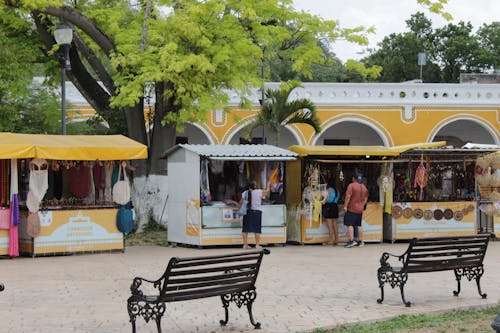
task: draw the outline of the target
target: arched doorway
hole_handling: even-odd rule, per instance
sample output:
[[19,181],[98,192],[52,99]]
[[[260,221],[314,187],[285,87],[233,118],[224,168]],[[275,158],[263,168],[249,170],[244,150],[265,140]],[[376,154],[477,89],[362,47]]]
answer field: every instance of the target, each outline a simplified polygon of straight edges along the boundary
[[363,123],[355,121],[342,121],[334,124],[324,130],[315,140],[314,145],[341,145],[364,146],[370,146],[374,145],[381,146],[389,146],[386,138],[372,127]]
[[432,141],[446,141],[448,145],[452,145],[456,148],[461,147],[467,143],[490,144],[499,144],[499,137],[493,133],[488,126],[478,121],[472,120],[462,119],[450,122],[441,127],[437,132],[432,139]]
[[184,131],[180,132],[178,131],[176,135],[176,143],[200,144],[212,144],[212,143],[209,137],[203,129],[197,125],[189,123],[185,123]]
[[[265,131],[266,143],[268,144],[277,146],[282,148],[286,148],[293,145],[298,145],[299,141],[292,131],[287,127],[281,127],[280,134],[280,138],[278,143],[274,134],[266,129]],[[250,140],[250,143],[262,143],[262,138],[263,134],[262,127],[257,128],[252,131],[251,137],[252,139],[248,140],[244,137],[246,133],[245,132],[245,126],[236,132],[229,140],[229,144],[237,144],[248,143]]]

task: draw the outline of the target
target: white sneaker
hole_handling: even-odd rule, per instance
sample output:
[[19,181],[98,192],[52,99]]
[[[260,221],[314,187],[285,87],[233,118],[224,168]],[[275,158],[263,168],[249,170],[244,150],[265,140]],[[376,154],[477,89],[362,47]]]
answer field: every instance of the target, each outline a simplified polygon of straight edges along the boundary
[[361,247],[365,246],[364,245],[364,241],[360,240],[362,241],[356,241],[356,246]]

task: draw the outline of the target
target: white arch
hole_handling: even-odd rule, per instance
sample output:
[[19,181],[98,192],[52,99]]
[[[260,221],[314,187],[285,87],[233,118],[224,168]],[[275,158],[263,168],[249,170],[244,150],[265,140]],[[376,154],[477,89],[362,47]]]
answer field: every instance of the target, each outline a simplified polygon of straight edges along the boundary
[[[233,125],[230,129],[234,129],[235,130],[231,131],[230,135],[226,137],[227,133],[224,137],[223,143],[229,143],[237,133],[238,133],[244,128],[254,121],[256,117],[255,115],[251,115],[244,118],[243,121],[238,122]],[[286,125],[282,127],[284,127],[289,130],[289,131],[295,139],[298,145],[299,144],[300,145],[302,141],[294,129],[290,125]]]
[[484,119],[475,115],[469,114],[460,114],[458,115],[453,115],[444,119],[437,123],[435,127],[431,130],[427,139],[427,142],[432,142],[438,133],[445,127],[450,124],[460,120],[464,120],[474,122],[482,127],[488,132],[495,142],[496,145],[500,145],[499,133],[495,130],[494,126]]
[[[392,138],[389,137],[380,129],[384,127],[379,124],[380,127],[375,126],[373,122],[378,123],[374,120],[370,119],[370,121],[364,119],[349,117],[345,118],[344,116],[343,118],[330,122],[327,127],[323,128],[319,134],[314,137],[312,144],[316,145],[319,138],[330,128],[340,123],[347,122],[353,122],[362,124],[374,130],[379,136],[383,142],[385,147],[390,147],[394,145]],[[389,133],[386,134],[390,135]]]
[[217,142],[214,142],[213,138],[207,130],[200,125],[196,123],[190,122],[185,122],[187,123],[194,126],[195,127],[201,131],[207,138],[210,144],[214,144]]

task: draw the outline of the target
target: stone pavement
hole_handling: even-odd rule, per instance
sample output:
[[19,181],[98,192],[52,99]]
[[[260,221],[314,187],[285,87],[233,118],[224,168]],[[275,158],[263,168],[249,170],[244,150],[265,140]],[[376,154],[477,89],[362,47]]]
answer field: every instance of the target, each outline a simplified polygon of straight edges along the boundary
[[[376,303],[379,293],[376,271],[381,253],[386,251],[400,255],[407,247],[406,243],[386,244],[368,244],[362,248],[288,245],[284,247],[270,247],[271,254],[264,257],[257,283],[257,298],[254,304],[254,318],[262,323],[261,332],[310,332],[319,327],[331,327],[345,323],[381,320],[404,314],[430,313],[462,308],[491,306],[500,303],[500,242],[490,242],[485,261],[485,273],[481,282],[483,292],[489,295],[484,301],[478,294],[475,282],[463,281],[460,297],[451,295],[456,283],[453,272],[438,272],[411,275],[405,288],[407,300],[413,303],[412,308],[406,308],[401,301],[399,290],[386,287],[385,302],[381,305]],[[27,332],[47,333],[72,332],[107,333],[130,332],[126,303],[133,277],[138,276],[155,279],[162,275],[170,256],[197,256],[242,251],[238,248],[209,249],[150,247],[128,247],[125,252],[49,257],[0,259],[0,281],[5,283],[6,290],[0,293],[0,332],[18,333]],[[163,332],[256,332],[250,324],[246,310],[231,306],[228,326],[220,327],[218,323],[224,313],[219,297],[168,304],[162,322]],[[138,332],[155,332],[155,325],[138,319]]]

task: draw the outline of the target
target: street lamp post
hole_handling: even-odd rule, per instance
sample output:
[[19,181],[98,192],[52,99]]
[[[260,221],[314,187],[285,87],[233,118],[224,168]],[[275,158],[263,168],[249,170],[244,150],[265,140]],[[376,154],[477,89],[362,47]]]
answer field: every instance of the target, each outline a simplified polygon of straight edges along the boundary
[[71,66],[69,56],[69,48],[73,38],[73,30],[68,26],[63,23],[54,31],[54,37],[57,43],[62,49],[59,59],[61,66],[61,118],[62,134],[66,135],[66,91],[65,87],[66,75],[66,71],[71,70]]

